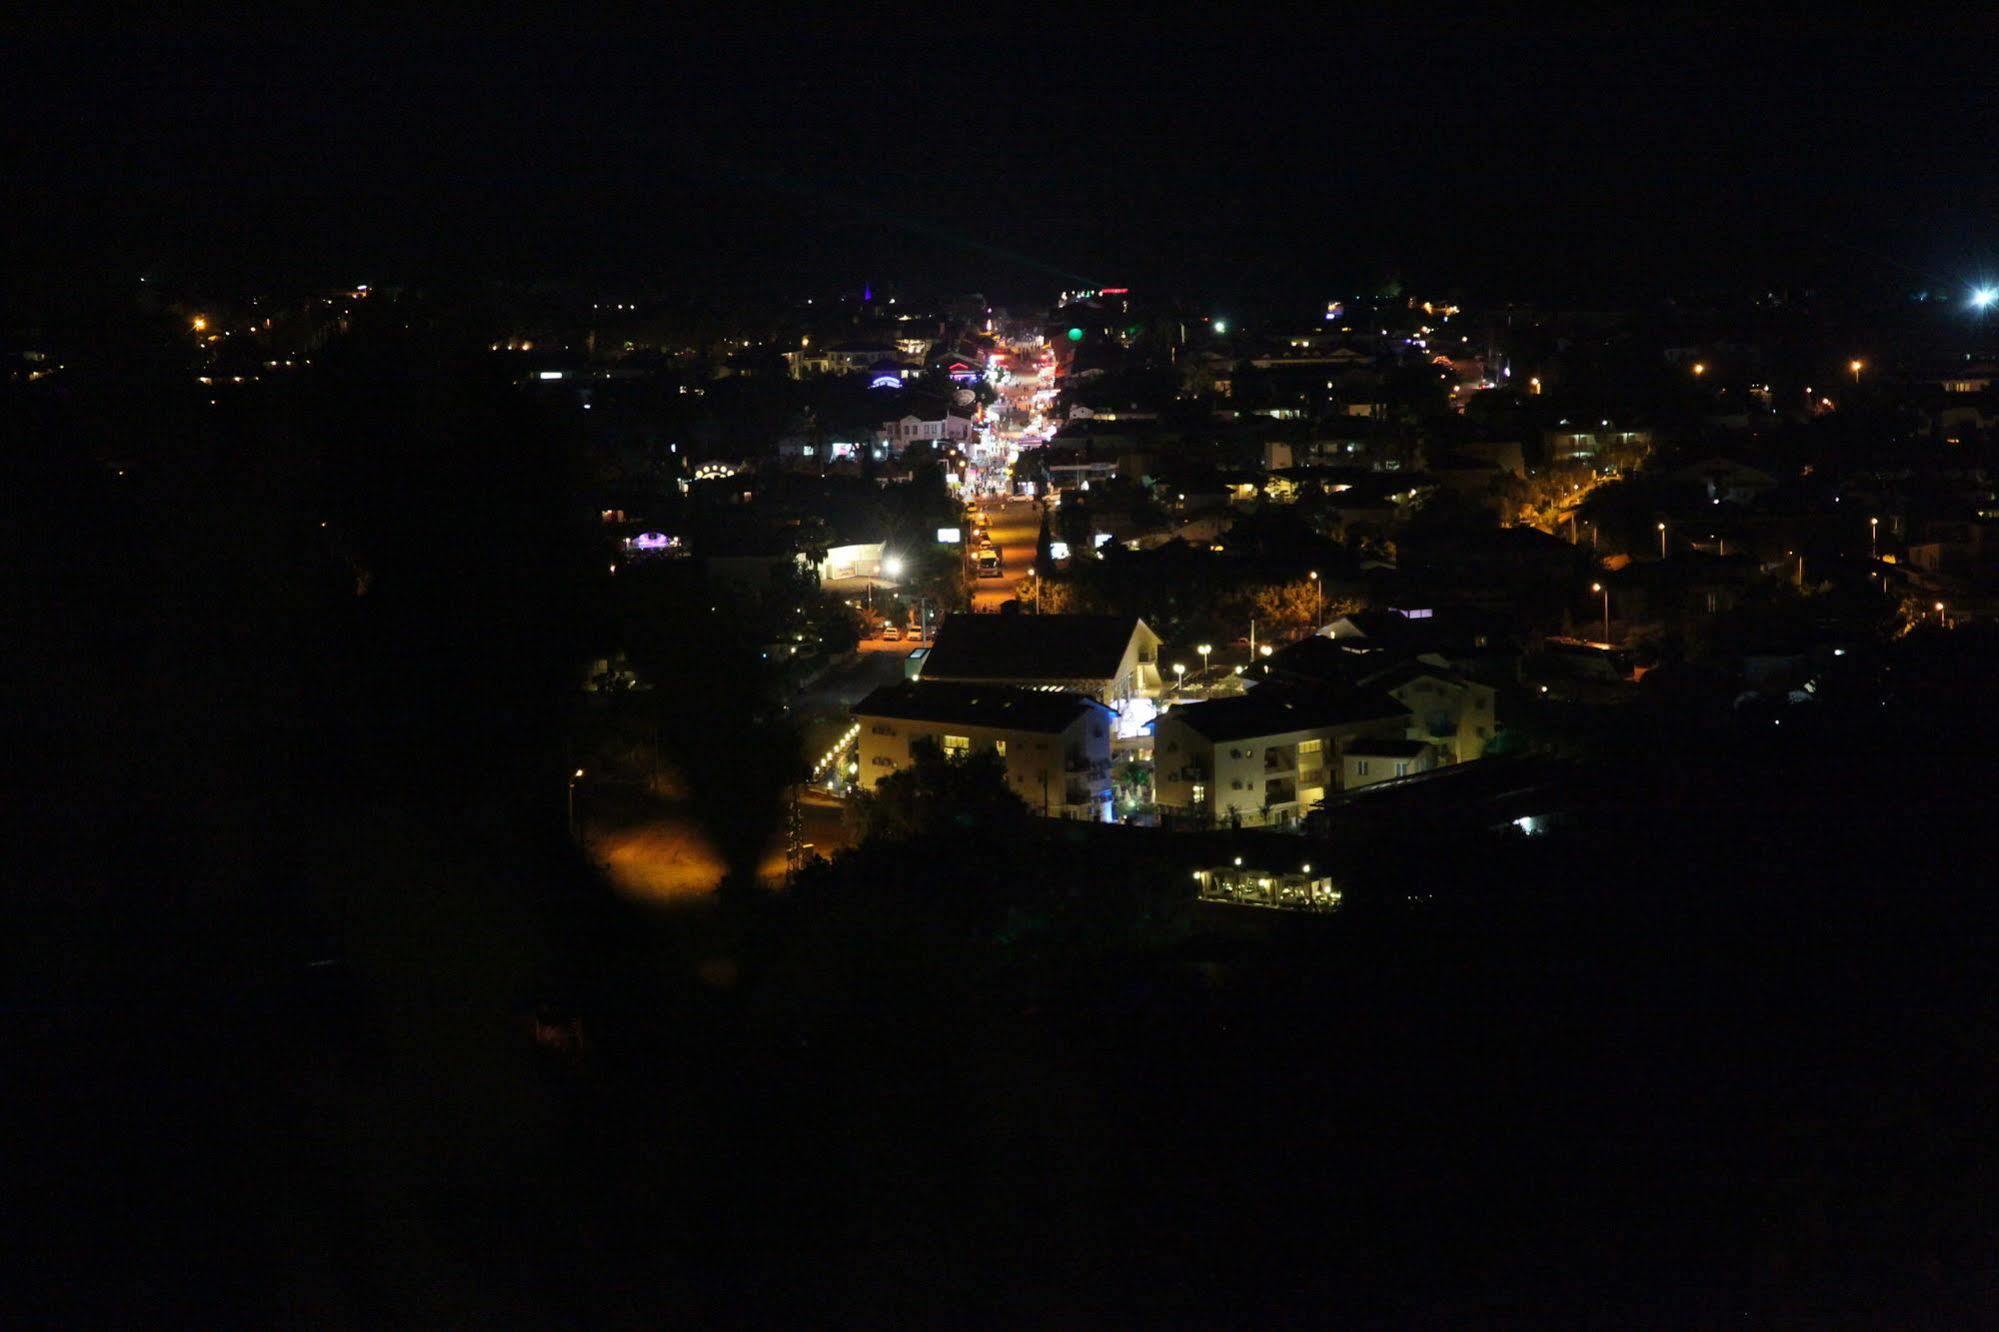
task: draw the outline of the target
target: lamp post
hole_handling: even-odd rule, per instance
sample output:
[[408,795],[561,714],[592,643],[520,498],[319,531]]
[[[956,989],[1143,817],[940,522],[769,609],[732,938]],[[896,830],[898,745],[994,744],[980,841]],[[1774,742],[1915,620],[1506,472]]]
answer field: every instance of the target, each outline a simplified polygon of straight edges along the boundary
[[1856,384],[1860,382],[1862,372],[1864,368],[1864,361],[1858,358],[1849,361],[1848,367]]
[[1176,693],[1184,693],[1184,676],[1186,668],[1184,663],[1175,663],[1172,668],[1176,678]]
[[1600,582],[1593,582],[1591,586],[1592,592],[1601,593],[1603,605],[1603,641],[1607,644],[1611,643],[1610,626],[1610,606],[1608,588]]
[[1209,658],[1212,651],[1212,644],[1202,643],[1196,649],[1203,659],[1203,669],[1202,673],[1204,680],[1209,671]]
[[1878,517],[1870,517],[1869,521],[1870,531],[1870,560],[1878,559],[1878,527],[1879,521]]
[[1309,577],[1313,584],[1315,596],[1314,634],[1316,634],[1323,626],[1322,584],[1319,573],[1315,570],[1310,572]]
[[1938,622],[1940,627],[1947,627],[1946,612],[1946,604],[1940,600],[1933,604],[1938,617]]
[[1656,524],[1659,535],[1660,555],[1661,560],[1667,559],[1667,525],[1663,520]]
[[585,769],[577,768],[573,772],[568,782],[567,793],[567,813],[569,833],[572,840],[577,838],[577,828],[575,814],[574,796],[577,782],[585,776]]

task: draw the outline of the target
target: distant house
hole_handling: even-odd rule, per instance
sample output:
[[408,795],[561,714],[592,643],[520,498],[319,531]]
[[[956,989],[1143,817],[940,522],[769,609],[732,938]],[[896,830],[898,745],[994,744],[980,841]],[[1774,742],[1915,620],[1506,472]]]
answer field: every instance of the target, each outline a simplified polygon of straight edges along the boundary
[[1160,638],[1137,616],[1059,615],[987,615],[961,613],[948,616],[939,628],[922,677],[927,681],[1002,684],[1026,688],[1070,690],[1118,708],[1129,701],[1156,699],[1162,689],[1158,661]]
[[1340,639],[1322,632],[1277,649],[1273,656],[1255,668],[1264,679],[1277,684],[1311,687],[1351,685],[1356,683],[1365,675],[1381,671],[1393,658],[1354,634]]
[[1711,458],[1688,466],[1670,474],[1670,479],[1681,484],[1699,486],[1708,499],[1720,502],[1749,503],[1778,486],[1777,479],[1768,473],[1726,458]]
[[1591,462],[1606,454],[1634,449],[1649,450],[1654,446],[1654,433],[1648,429],[1634,429],[1621,427],[1605,422],[1595,427],[1565,426],[1545,432],[1546,455],[1551,462]]
[[1506,440],[1502,441],[1464,441],[1455,446],[1455,452],[1486,462],[1504,472],[1517,477],[1526,477],[1524,450],[1518,441]]
[[877,440],[898,447],[921,442],[963,443],[971,438],[973,432],[971,416],[948,410],[932,415],[922,415],[913,412],[883,423],[877,431]]
[[1440,485],[1474,504],[1497,504],[1498,482],[1506,473],[1496,464],[1463,452],[1438,452],[1428,457],[1426,471]]
[[873,579],[881,576],[884,553],[884,541],[849,543],[829,546],[816,570],[822,583],[835,583],[851,579]]
[[1932,521],[1924,529],[1920,540],[1910,542],[1907,547],[1907,562],[1929,574],[1970,575],[1991,565],[1990,551],[1999,546],[1993,539],[1994,525],[1983,521]]
[[1395,778],[1432,770],[1436,765],[1435,751],[1428,742],[1410,739],[1366,739],[1350,744],[1342,754],[1342,789],[1352,790]]
[[1490,740],[1498,733],[1495,689],[1450,669],[1419,660],[1402,663],[1362,679],[1365,688],[1380,690],[1404,705],[1411,714],[1405,739],[1422,741],[1434,747],[1434,765],[1470,761],[1482,757]]
[[1999,363],[1991,360],[1967,360],[1935,372],[1918,382],[1938,386],[1946,393],[1959,394],[1981,394],[1990,390],[1999,374]]
[[[1460,672],[1491,678],[1510,678],[1516,675],[1519,650],[1502,616],[1458,607],[1410,607],[1398,609],[1358,611],[1331,621],[1319,633],[1342,649],[1346,657],[1362,656],[1371,659],[1371,670],[1381,670],[1392,664],[1421,657],[1443,663]],[[1312,671],[1318,663],[1332,663],[1343,659],[1299,644],[1281,650],[1271,666],[1300,674]]]
[[1175,708],[1158,717],[1154,739],[1155,801],[1162,812],[1205,825],[1292,826],[1329,792],[1342,787],[1341,757],[1357,741],[1402,741],[1411,717],[1407,707],[1375,690],[1296,690],[1265,684],[1243,695]]
[[987,752],[997,754],[1004,764],[1008,787],[1035,811],[1048,817],[1108,822],[1113,818],[1111,767],[1113,713],[1103,703],[1081,694],[985,684],[944,683],[925,679],[877,688],[852,709],[859,728],[859,783],[872,791],[882,779],[911,765],[911,745],[926,739],[938,745],[947,758]]

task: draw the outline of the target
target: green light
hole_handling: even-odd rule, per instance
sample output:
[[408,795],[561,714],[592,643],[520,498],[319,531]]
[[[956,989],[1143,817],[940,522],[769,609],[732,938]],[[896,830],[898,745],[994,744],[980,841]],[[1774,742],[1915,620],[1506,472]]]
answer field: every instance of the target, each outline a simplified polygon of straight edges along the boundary
[[1067,332],[1068,338],[1072,341],[1080,341],[1084,335],[1083,330],[1079,327],[1070,327]]
[[1227,322],[1222,319],[1216,319],[1213,324],[1213,329],[1216,334],[1221,335],[1226,335],[1228,328]]

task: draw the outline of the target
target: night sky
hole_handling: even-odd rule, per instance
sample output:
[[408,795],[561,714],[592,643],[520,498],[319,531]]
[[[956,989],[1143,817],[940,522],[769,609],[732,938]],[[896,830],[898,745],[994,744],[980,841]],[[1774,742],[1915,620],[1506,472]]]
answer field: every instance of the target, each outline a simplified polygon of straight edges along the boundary
[[1039,300],[1063,285],[1110,283],[1226,300],[1353,291],[1386,277],[1486,297],[1601,299],[1712,285],[1846,281],[1949,286],[1992,266],[1999,205],[1994,20],[1969,9],[1906,26],[1757,27],[1684,19],[1482,19],[1442,6],[1364,25],[1335,17],[1276,29],[1222,8],[1079,24],[1044,11],[983,8],[914,23],[897,11],[816,11],[813,20],[731,17],[718,5],[712,22],[622,31],[369,28],[64,28],[12,43],[5,130],[17,188],[15,274],[151,272],[188,282],[407,281],[453,276],[578,280],[615,289],[796,295],[866,282]]

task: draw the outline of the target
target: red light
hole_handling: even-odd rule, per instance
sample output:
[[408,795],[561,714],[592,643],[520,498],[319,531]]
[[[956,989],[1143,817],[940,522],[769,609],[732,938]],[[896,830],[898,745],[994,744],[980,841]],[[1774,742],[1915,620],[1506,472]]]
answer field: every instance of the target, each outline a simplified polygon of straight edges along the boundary
[[1129,294],[1129,288],[1103,288],[1100,293],[1106,295],[1118,295]]

